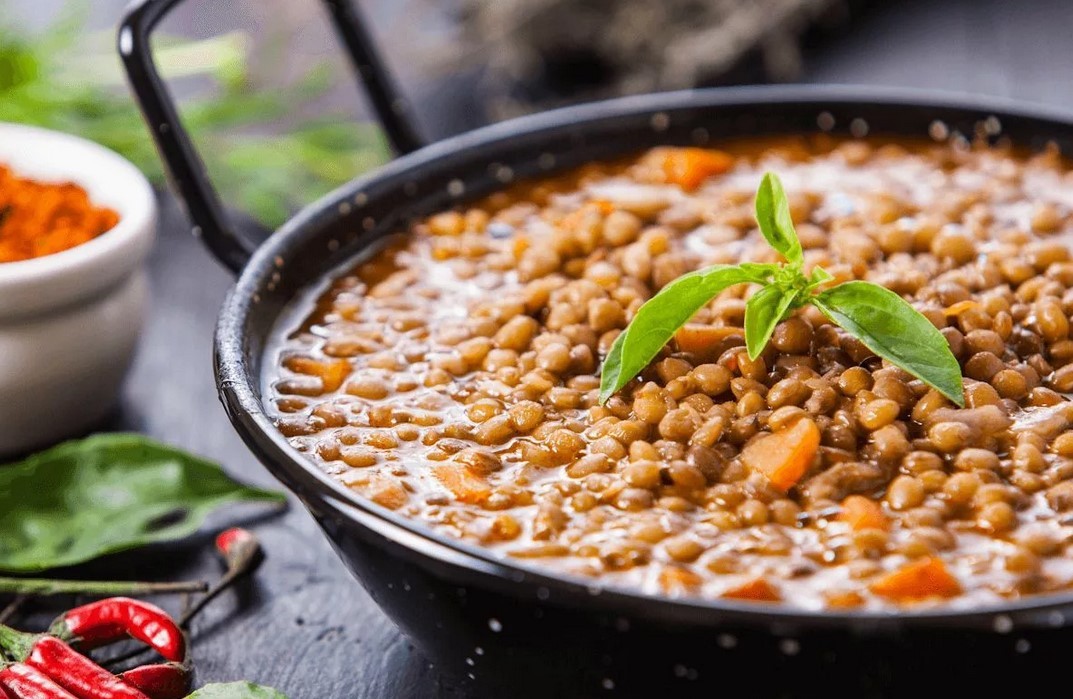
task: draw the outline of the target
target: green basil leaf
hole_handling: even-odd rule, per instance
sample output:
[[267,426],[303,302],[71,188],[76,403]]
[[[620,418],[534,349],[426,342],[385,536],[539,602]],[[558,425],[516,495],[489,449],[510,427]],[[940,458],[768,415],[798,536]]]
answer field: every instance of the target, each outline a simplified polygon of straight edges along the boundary
[[62,444],[0,469],[0,571],[27,573],[80,563],[110,553],[187,536],[195,532],[210,512],[220,506],[243,501],[286,502],[283,493],[251,487],[232,480],[218,465],[136,434],[103,434]]
[[815,266],[812,271],[809,278],[809,287],[811,288],[819,285],[827,281],[834,279],[834,276],[820,266]]
[[791,263],[797,265],[803,261],[802,247],[793,224],[788,201],[778,176],[770,172],[764,176],[757,193],[755,201],[756,217],[761,233],[770,246],[785,257]]
[[768,342],[775,328],[797,298],[797,293],[792,290],[787,290],[775,285],[771,285],[763,288],[751,296],[746,303],[744,323],[745,337],[749,359],[755,359],[759,356]]
[[749,269],[737,266],[719,265],[685,274],[671,282],[639,308],[631,323],[617,338],[603,363],[601,377],[600,403],[605,402],[645,368],[673,336],[675,332],[691,318],[709,301],[726,288],[741,283],[765,283],[768,278],[767,265],[762,269]]
[[780,266],[776,264],[766,263],[742,262],[737,265],[741,270],[755,276],[757,280],[769,281],[778,273]]
[[230,683],[208,684],[188,695],[185,699],[289,699],[286,695],[272,688],[256,685],[249,682],[232,682]]
[[811,301],[832,321],[857,338],[874,353],[898,366],[933,387],[956,404],[964,408],[963,383],[961,370],[944,337],[928,320],[897,294],[883,287],[865,281],[853,281],[838,285],[812,297]]

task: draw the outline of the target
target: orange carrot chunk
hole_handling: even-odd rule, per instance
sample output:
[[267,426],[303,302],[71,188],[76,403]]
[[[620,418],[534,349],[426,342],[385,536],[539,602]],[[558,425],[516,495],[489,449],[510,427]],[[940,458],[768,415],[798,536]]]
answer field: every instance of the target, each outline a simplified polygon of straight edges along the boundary
[[731,335],[741,335],[741,329],[732,327],[717,327],[705,324],[691,324],[685,325],[676,332],[674,338],[679,351],[691,353],[702,359],[715,359],[721,346],[721,342]]
[[961,593],[961,587],[956,578],[950,573],[941,559],[933,557],[928,557],[913,561],[896,570],[885,575],[873,583],[870,587],[871,591],[880,596],[899,601],[917,600],[932,597],[954,597]]
[[590,201],[597,210],[605,216],[607,216],[614,212],[616,208],[612,202],[606,199],[595,199]]
[[394,510],[403,506],[408,501],[408,494],[405,488],[399,480],[389,476],[378,476],[371,480],[366,494],[371,500],[384,507]]
[[322,360],[299,355],[291,355],[284,360],[284,366],[288,369],[297,373],[321,378],[324,390],[330,392],[338,390],[350,373],[350,363],[344,359],[330,359]]
[[726,172],[733,165],[733,158],[725,152],[695,148],[672,148],[667,150],[663,158],[662,167],[667,182],[678,185],[687,191],[694,191],[710,176]]
[[851,495],[843,500],[837,519],[848,524],[855,531],[866,529],[890,530],[890,521],[879,503],[869,498],[859,495]]
[[702,582],[699,575],[685,568],[677,566],[668,566],[662,570],[659,576],[659,582],[664,592],[670,595],[677,595],[688,594],[696,590]]
[[964,312],[978,308],[981,304],[977,301],[969,299],[957,302],[944,309],[944,314],[948,316],[957,316]]
[[746,446],[741,455],[742,462],[749,468],[764,474],[775,488],[786,491],[799,481],[813,463],[818,453],[821,436],[820,430],[810,418],[801,418],[787,429],[757,438]]
[[864,604],[865,600],[861,594],[855,591],[849,590],[837,590],[825,593],[825,599],[828,607],[834,609],[850,609],[859,607]]
[[461,502],[468,504],[482,504],[491,494],[491,488],[485,480],[475,475],[462,465],[453,463],[436,465],[432,469],[433,476]]
[[775,588],[763,578],[757,578],[734,588],[729,589],[722,594],[722,598],[752,601],[765,601],[772,602],[779,601],[781,597],[777,589]]

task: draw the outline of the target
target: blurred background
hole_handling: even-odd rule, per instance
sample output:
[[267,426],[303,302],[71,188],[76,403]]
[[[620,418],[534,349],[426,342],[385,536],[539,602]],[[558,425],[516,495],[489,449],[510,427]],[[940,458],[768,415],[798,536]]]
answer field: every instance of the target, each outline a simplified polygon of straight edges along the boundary
[[[849,82],[939,88],[1061,103],[1070,99],[1061,81],[1073,61],[1067,28],[1073,20],[1073,3],[1063,0],[599,0],[361,0],[392,68],[432,139],[526,112],[621,94],[725,84],[768,82]],[[183,102],[187,120],[206,151],[228,201],[270,228],[280,223],[289,211],[388,157],[378,131],[367,123],[363,103],[317,0],[188,0],[166,20],[158,46],[163,64]],[[121,151],[160,182],[155,155],[128,104],[112,50],[113,30],[124,0],[0,0],[0,120],[25,121],[83,134]]]

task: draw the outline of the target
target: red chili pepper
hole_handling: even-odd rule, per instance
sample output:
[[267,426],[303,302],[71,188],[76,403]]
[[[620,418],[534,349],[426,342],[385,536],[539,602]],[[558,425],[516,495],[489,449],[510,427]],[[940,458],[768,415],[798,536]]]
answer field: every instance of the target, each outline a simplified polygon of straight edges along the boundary
[[79,699],[148,699],[145,694],[112,674],[87,657],[79,653],[55,636],[40,634],[36,635],[20,632],[5,626],[0,626],[0,647],[7,656],[42,673]]
[[79,699],[39,670],[23,663],[16,663],[5,666],[0,672],[0,686],[8,695],[17,699]]
[[[184,613],[179,622],[179,628],[185,628],[195,615],[217,596],[227,589],[234,581],[252,572],[263,558],[259,541],[255,535],[243,528],[231,528],[220,533],[215,540],[217,549],[225,559],[227,564],[227,571],[203,596]],[[141,651],[121,655],[108,661],[109,664],[122,662],[141,655]],[[189,682],[189,668],[181,664],[182,670],[175,670],[176,677],[185,682]],[[122,675],[126,677],[139,677],[143,668],[137,668]],[[154,691],[142,685],[138,686],[156,699]],[[156,676],[156,670],[146,669],[144,674]],[[161,669],[161,677],[166,675]],[[147,668],[155,668],[158,666],[147,666]],[[171,663],[163,665],[175,665]]]
[[144,642],[169,661],[180,662],[185,658],[185,638],[180,628],[164,610],[148,603],[124,597],[114,597],[83,605],[67,612],[53,623],[49,632],[62,639],[90,647],[106,644],[116,640],[125,634]]
[[235,546],[257,546],[257,541],[255,536],[247,530],[239,527],[233,527],[222,532],[215,538],[215,543],[218,550],[224,557],[229,559],[232,555]]
[[40,637],[33,646],[30,654],[24,662],[46,674],[53,680],[80,699],[149,699],[145,694],[100,666],[59,639],[52,636],[45,635]]
[[181,699],[186,696],[190,686],[191,675],[189,665],[169,662],[141,666],[121,673],[119,677],[128,684],[140,690],[151,699]]

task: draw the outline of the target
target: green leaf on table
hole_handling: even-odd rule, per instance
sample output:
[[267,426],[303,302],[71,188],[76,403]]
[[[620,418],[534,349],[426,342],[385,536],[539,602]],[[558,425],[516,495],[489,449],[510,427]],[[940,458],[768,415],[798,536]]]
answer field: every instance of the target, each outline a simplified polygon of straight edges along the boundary
[[796,291],[784,289],[776,284],[771,284],[754,293],[746,302],[744,325],[746,343],[749,359],[754,360],[761,354],[771,337],[776,327],[799,296]]
[[286,695],[274,689],[242,681],[238,682],[212,684],[206,685],[190,694],[186,699],[289,699]]
[[963,383],[960,366],[950,350],[947,340],[930,322],[899,295],[883,287],[863,281],[851,281],[824,291],[813,297],[812,302],[833,322],[857,338],[871,351],[932,386],[956,404],[964,408]]
[[648,365],[679,329],[716,295],[727,288],[742,283],[766,283],[771,276],[767,264],[748,267],[717,265],[686,274],[671,282],[639,308],[630,324],[617,338],[603,363],[601,377],[600,402],[605,402]]
[[0,571],[27,573],[80,563],[108,554],[154,543],[175,540],[195,533],[210,512],[223,505],[241,502],[285,503],[284,494],[235,482],[216,464],[137,434],[101,434],[65,443],[0,468]]
[[770,246],[785,257],[791,264],[798,265],[803,261],[802,247],[793,224],[788,201],[779,177],[770,171],[764,175],[757,193],[755,201],[756,217],[761,233]]

